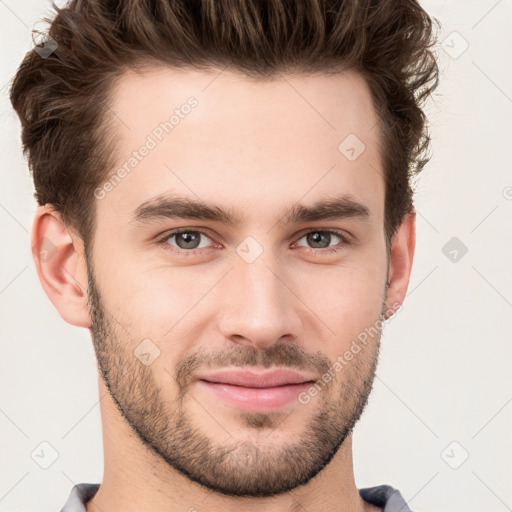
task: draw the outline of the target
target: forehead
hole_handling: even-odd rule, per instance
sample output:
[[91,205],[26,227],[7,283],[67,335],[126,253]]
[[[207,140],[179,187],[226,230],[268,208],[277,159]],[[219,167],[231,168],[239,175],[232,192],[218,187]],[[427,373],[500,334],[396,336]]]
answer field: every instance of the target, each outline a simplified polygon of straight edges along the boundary
[[114,121],[118,159],[116,167],[110,171],[112,185],[98,207],[98,214],[107,207],[127,219],[138,206],[152,197],[168,192],[244,210],[254,209],[261,221],[266,213],[277,213],[280,206],[310,199],[348,193],[373,209],[383,210],[384,189],[378,144],[379,130],[369,90],[363,78],[354,72],[346,72],[336,75],[279,75],[271,80],[257,80],[229,71],[199,71],[171,69],[162,67],[140,73],[128,72],[120,78],[113,89],[110,107]]

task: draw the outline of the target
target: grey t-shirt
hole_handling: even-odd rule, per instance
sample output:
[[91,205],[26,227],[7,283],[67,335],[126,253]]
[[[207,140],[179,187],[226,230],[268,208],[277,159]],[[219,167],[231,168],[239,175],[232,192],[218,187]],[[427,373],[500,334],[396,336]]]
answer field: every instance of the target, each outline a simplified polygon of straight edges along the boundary
[[[359,489],[359,492],[364,501],[377,506],[383,507],[383,512],[412,512],[398,490],[388,485],[381,485],[373,487]],[[80,483],[73,487],[66,503],[60,512],[86,512],[85,503],[92,498],[99,488],[100,484]]]

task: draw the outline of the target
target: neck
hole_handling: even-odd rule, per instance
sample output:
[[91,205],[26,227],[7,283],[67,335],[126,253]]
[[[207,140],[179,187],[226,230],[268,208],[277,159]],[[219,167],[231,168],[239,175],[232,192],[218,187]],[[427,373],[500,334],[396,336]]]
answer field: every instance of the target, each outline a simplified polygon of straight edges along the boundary
[[104,465],[104,476],[98,492],[86,505],[87,512],[153,512],[214,511],[233,512],[241,510],[275,512],[309,511],[336,512],[365,512],[381,510],[366,503],[360,496],[354,480],[352,453],[352,437],[348,436],[330,463],[311,481],[289,492],[274,497],[230,497],[207,489],[185,477],[146,447],[130,428],[118,410],[100,377],[99,382],[101,415],[103,427]]

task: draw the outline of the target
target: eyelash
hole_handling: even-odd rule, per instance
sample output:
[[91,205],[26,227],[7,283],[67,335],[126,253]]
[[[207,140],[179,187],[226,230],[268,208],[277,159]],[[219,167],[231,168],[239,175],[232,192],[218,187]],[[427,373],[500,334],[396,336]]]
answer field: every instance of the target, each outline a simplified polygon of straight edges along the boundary
[[[211,237],[203,230],[195,228],[194,229],[188,228],[181,228],[168,232],[156,241],[157,243],[163,247],[163,249],[172,253],[184,254],[186,256],[193,256],[199,252],[210,249],[209,248],[191,249],[190,250],[184,249],[179,249],[171,246],[167,242],[172,236],[184,233],[199,233],[211,239]],[[324,230],[318,229],[308,231],[302,234],[299,240],[312,233],[333,234],[341,239],[341,246],[339,247],[320,249],[309,248],[305,247],[305,249],[318,253],[326,254],[331,254],[340,252],[350,243],[349,239],[341,232],[337,230]]]

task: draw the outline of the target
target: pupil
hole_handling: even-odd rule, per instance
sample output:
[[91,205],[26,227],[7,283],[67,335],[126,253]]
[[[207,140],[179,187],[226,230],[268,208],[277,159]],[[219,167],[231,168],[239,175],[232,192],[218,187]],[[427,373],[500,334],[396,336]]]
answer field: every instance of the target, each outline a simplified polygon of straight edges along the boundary
[[330,234],[325,234],[320,232],[316,232],[309,235],[312,240],[313,243],[317,243],[321,240],[318,240],[323,237],[327,239],[327,247],[329,244],[330,238]]
[[186,246],[181,248],[192,248],[188,246],[191,244],[194,245],[194,242],[197,242],[197,236],[194,235],[190,233],[180,233],[180,238],[179,236],[178,240],[184,240],[185,245]]

